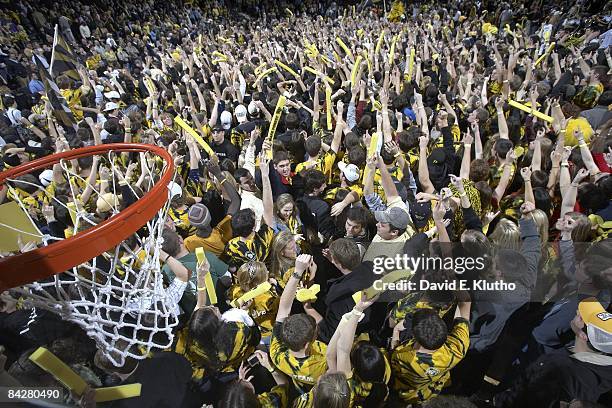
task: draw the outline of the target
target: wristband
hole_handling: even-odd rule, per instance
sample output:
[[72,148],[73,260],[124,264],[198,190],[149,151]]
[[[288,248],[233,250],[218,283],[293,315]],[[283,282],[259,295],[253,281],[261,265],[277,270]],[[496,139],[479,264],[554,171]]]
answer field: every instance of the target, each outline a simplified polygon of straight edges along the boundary
[[302,278],[302,274],[300,274],[295,271],[292,274],[292,275],[295,279],[300,280]]
[[354,308],[351,311],[351,315],[355,317],[359,320],[365,315],[364,313],[359,311]]
[[581,148],[583,148],[588,147],[586,143],[582,142],[584,143],[579,143],[578,147],[579,146]]
[[394,155],[394,158],[397,158],[401,156],[401,153],[396,153],[398,154]]
[[569,164],[567,163],[563,163],[562,162],[561,167],[569,167]]
[[267,370],[271,373],[277,372],[276,371],[276,370],[274,366],[270,365],[270,367],[267,367]]
[[464,143],[464,146],[468,148],[471,148],[472,144],[470,143]]
[[197,293],[198,292],[206,291],[206,287],[198,287],[197,289]]
[[127,133],[131,133],[131,128],[125,128],[125,132]]
[[459,195],[461,197],[466,197],[467,195],[468,194],[464,191],[462,192],[460,192]]
[[531,183],[531,180],[524,180],[525,185],[526,184]]
[[224,182],[228,181],[227,180],[225,177],[222,181],[221,180],[219,185],[222,186]]

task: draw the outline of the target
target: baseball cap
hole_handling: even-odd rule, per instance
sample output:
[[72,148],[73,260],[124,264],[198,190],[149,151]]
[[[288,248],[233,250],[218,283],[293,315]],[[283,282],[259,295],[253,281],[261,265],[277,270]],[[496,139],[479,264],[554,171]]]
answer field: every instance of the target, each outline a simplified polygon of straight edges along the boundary
[[49,169],[45,169],[39,176],[39,179],[42,185],[45,187],[49,186],[53,180],[53,171]]
[[258,109],[257,105],[254,100],[251,100],[251,101],[248,106],[248,113],[252,115],[254,115],[258,113],[259,111],[259,107]]
[[348,181],[352,183],[358,180],[360,176],[360,172],[358,167],[354,164],[347,164],[342,161],[338,163],[338,167],[344,175],[347,180]]
[[427,225],[432,213],[431,202],[415,202],[413,205],[411,202],[410,210],[411,208],[412,217],[415,225],[418,229],[422,229]]
[[105,108],[104,111],[110,111],[115,110],[119,108],[118,104],[114,102],[108,102],[105,104]]
[[121,97],[119,93],[120,92],[115,91],[112,91],[104,93],[104,96],[108,99],[120,99]]
[[169,196],[170,200],[171,199],[176,196],[182,196],[182,190],[181,186],[176,183],[172,181],[168,184]]
[[607,312],[598,300],[594,296],[581,301],[578,306],[580,316],[587,326],[587,332],[589,341],[594,348],[604,353],[612,354],[612,313]]
[[243,105],[238,105],[235,109],[234,113],[239,123],[243,123],[247,121],[247,110],[245,106]]
[[228,111],[223,111],[221,114],[220,118],[221,126],[226,130],[231,128],[232,118],[232,114]]
[[211,217],[210,213],[208,209],[205,205],[200,203],[196,203],[189,208],[188,215],[188,219],[191,225],[198,227],[205,227],[210,226],[211,221]]
[[384,211],[375,211],[375,217],[378,222],[391,224],[394,227],[400,229],[406,229],[410,221],[410,217],[408,213],[404,210],[398,207],[391,207]]
[[415,112],[411,109],[410,108],[406,108],[403,110],[403,114],[408,117],[411,121],[415,121],[416,120],[416,116]]

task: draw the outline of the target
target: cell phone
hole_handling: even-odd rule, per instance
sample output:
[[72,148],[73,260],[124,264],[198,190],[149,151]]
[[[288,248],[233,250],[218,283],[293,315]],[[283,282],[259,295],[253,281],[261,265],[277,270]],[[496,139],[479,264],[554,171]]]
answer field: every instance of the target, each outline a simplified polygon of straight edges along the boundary
[[256,355],[253,355],[247,359],[247,364],[249,367],[253,367],[259,364],[260,364],[260,362]]

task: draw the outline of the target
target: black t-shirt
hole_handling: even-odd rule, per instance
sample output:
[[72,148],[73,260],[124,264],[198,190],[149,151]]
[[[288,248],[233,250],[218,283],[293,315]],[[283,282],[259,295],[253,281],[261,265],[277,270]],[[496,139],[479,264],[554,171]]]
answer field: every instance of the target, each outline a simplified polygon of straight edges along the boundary
[[225,158],[229,158],[235,163],[237,162],[240,153],[236,147],[225,137],[224,142],[218,145],[213,143],[211,147],[214,152],[216,153],[219,158],[219,160],[223,160]]
[[157,408],[172,408],[181,406],[192,374],[191,364],[182,356],[173,352],[157,352],[153,357],[140,361],[134,373],[124,380],[121,384],[141,383],[142,387],[140,397],[118,400],[105,406],[116,408],[120,407]]

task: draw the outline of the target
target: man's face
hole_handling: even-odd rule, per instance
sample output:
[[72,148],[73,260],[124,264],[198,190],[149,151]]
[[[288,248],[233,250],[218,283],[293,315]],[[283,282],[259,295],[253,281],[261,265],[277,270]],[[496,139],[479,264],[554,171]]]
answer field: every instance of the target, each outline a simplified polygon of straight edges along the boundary
[[397,235],[395,231],[391,232],[391,224],[387,223],[378,222],[376,225],[377,229],[377,233],[381,238],[385,240],[389,240],[393,239],[397,237]]
[[351,237],[356,237],[362,234],[363,230],[363,227],[361,223],[356,222],[349,219],[347,219],[345,224],[346,236]]
[[247,176],[240,177],[240,186],[244,191],[255,192],[257,188],[256,187],[255,181],[253,177],[249,172]]
[[216,144],[222,144],[224,141],[224,131],[214,131],[212,135],[213,141]]
[[279,163],[275,165],[275,168],[280,175],[286,178],[290,177],[290,161],[288,160],[284,160],[279,162]]

